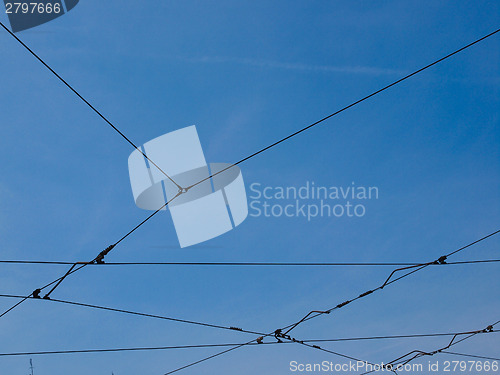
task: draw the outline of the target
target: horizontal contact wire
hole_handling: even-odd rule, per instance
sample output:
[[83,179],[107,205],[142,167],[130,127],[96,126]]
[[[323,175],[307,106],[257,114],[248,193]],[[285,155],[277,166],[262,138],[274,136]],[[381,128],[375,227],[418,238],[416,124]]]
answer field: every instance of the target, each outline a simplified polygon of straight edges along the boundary
[[[23,352],[0,353],[0,357],[5,356],[49,355],[68,354],[102,353],[109,352],[136,351],[172,350],[181,349],[211,348],[214,347],[231,347],[241,345],[236,343],[224,343],[220,344],[209,344],[187,345],[173,345],[167,346],[145,347],[112,348],[92,349],[61,350],[47,351]],[[332,339],[311,339],[303,340],[304,343],[335,342],[352,341],[378,340],[391,339],[421,338],[450,336],[470,334],[472,332],[469,331],[465,332],[419,334],[399,335],[375,336],[361,337],[336,338]],[[253,343],[248,345],[272,345],[281,344],[278,342],[264,342],[260,343]],[[477,357],[477,356],[441,351],[444,353]],[[282,342],[285,344],[290,344],[294,342]],[[500,332],[496,329],[494,332]],[[493,358],[481,357],[487,359]]]
[[[104,266],[123,266],[148,265],[185,266],[247,266],[251,267],[272,266],[280,267],[292,266],[303,267],[316,266],[320,267],[325,266],[417,266],[423,264],[422,262],[405,263],[399,262],[107,262],[102,264],[94,263],[90,263],[87,265]],[[72,265],[76,262],[60,261],[43,261],[21,260],[0,260],[0,264],[23,264],[46,265]],[[452,262],[448,262],[441,264],[431,264],[440,266],[447,265],[457,265],[491,263],[499,263],[500,259],[488,259],[484,260],[473,260]]]

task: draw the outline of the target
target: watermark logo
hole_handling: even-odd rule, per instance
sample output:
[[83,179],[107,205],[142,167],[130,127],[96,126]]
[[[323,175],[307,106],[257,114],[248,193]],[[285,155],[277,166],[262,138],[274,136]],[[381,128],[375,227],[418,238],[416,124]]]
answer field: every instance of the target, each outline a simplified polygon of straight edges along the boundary
[[35,27],[50,21],[63,15],[72,9],[78,4],[79,0],[4,0],[6,11],[12,30],[14,33]]
[[[135,203],[140,208],[148,210],[157,210],[172,199],[168,206],[171,214],[181,248],[200,243],[224,234],[242,223],[248,215],[248,208],[244,183],[240,168],[226,163],[207,163],[201,145],[195,125],[171,132],[149,141],[141,147],[141,151],[135,150],[128,159],[129,175]],[[183,188],[190,187],[187,191],[173,199],[179,192],[178,187],[156,167],[150,164],[144,154]]]
[[379,196],[379,189],[375,186],[360,186],[354,182],[346,186],[317,186],[314,181],[306,181],[302,186],[268,186],[255,182],[250,185],[250,217],[292,217],[305,218],[308,222],[318,217],[349,218],[358,218],[366,215],[366,201],[371,200],[377,200]]

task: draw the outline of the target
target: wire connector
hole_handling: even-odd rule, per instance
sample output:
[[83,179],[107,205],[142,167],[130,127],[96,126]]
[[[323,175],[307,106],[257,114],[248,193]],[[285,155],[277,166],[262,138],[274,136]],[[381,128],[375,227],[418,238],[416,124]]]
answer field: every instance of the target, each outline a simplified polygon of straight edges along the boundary
[[274,337],[277,339],[278,343],[282,343],[283,342],[281,339],[289,340],[290,341],[297,342],[299,341],[293,338],[289,335],[285,334],[282,333],[282,329],[277,329],[274,333]]
[[350,300],[343,302],[337,305],[336,308],[341,308],[346,305],[350,303],[352,301]]
[[360,294],[358,298],[361,298],[366,296],[374,292],[372,291],[374,290],[370,290],[364,293]]
[[446,262],[447,256],[445,255],[441,256],[441,257],[432,263],[437,264],[443,265],[441,264],[446,264]]
[[97,257],[96,257],[92,263],[99,264],[104,264],[104,258],[115,246],[115,244],[108,246],[105,250],[101,251]]

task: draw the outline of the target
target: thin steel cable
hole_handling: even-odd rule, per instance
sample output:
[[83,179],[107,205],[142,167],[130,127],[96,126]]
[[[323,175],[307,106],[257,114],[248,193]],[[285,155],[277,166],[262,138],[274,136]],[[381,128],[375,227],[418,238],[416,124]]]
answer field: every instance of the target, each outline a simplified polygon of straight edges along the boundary
[[[384,286],[390,285],[418,271],[427,267],[427,266],[436,264],[436,261],[432,261],[421,265],[415,265],[420,267],[404,275],[390,281],[386,281],[383,286],[380,286],[369,293],[370,294],[377,290],[383,289]],[[328,314],[334,310],[344,306],[341,304],[324,312],[315,312],[315,314],[308,314],[298,322],[282,328],[283,330],[293,328],[304,322],[326,313]],[[470,243],[447,254],[445,257],[448,257],[466,249],[478,243],[499,233],[500,229]],[[170,202],[180,194],[178,194],[163,206],[152,214],[124,236],[115,244],[117,244],[128,236],[139,227],[152,217]],[[9,309],[0,315],[0,318],[18,306],[29,298],[29,296],[27,296]],[[68,273],[69,275],[88,265],[88,263],[86,263]],[[59,281],[62,278],[59,278],[39,289],[41,290]],[[368,294],[363,294],[355,298],[345,302],[350,303],[367,295]],[[390,278],[397,270],[394,270],[389,277]]]
[[[257,335],[262,335],[262,333],[260,332],[242,329],[237,327],[225,326],[203,322],[196,321],[176,318],[159,315],[128,310],[85,303],[56,299],[41,299],[30,296],[26,299],[33,299],[39,301],[49,301],[63,304],[89,308],[114,312],[137,316],[170,321],[206,327],[240,332]],[[26,297],[18,295],[6,294],[0,294],[0,297],[7,298],[15,298],[24,300]]]
[[[420,334],[395,335],[377,336],[373,336],[345,338],[328,339],[302,340],[305,342],[331,342],[354,341],[379,340],[392,339],[422,338],[435,337],[457,336],[464,335],[468,335],[474,332],[472,331],[466,331],[464,332],[436,333]],[[490,333],[496,333],[500,332],[500,330],[494,330]]]
[[75,89],[52,68],[39,56],[21,40],[0,21],[0,26],[4,29],[22,46],[32,55],[56,77],[80,99],[90,108],[125,140],[137,150],[152,164],[172,182],[179,189],[183,188],[179,185],[165,172],[155,163],[133,142],[108,119],[88,101]]
[[[178,266],[247,266],[251,267],[272,266],[281,267],[294,266],[301,267],[320,266],[417,266],[424,263],[371,262],[286,262],[107,262],[103,264],[92,263],[87,265],[102,266],[144,266],[155,265]],[[43,265],[72,265],[79,262],[57,261],[5,260],[0,260],[0,264],[18,264],[22,265],[26,264]],[[500,259],[488,259],[486,260],[476,260],[449,262],[442,264],[431,264],[440,266],[453,265],[479,264],[488,263],[499,263]]]
[[163,375],[169,375],[177,372],[191,367],[209,360],[220,356],[232,351],[251,344],[252,343],[256,341],[257,340],[253,340],[246,343],[238,345],[226,350],[214,354],[183,366],[168,372]]
[[500,29],[498,29],[478,39],[431,63],[409,74],[374,92],[360,99],[313,123],[263,148],[240,160],[232,165],[225,168],[188,187],[190,188],[199,184],[215,176],[260,154],[311,128],[329,119],[366,100],[394,86],[447,59],[484,40],[494,35],[500,31]]

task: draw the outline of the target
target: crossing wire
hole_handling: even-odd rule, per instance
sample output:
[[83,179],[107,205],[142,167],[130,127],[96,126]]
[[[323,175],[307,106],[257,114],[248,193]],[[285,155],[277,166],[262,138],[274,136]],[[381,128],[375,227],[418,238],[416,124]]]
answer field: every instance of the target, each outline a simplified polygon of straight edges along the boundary
[[[135,312],[127,310],[106,307],[95,305],[81,303],[54,299],[48,299],[48,301],[56,302],[73,305],[111,311],[159,319],[169,320],[179,322],[205,326],[209,327],[243,332],[253,334],[261,334],[260,338],[268,337],[273,335],[278,338],[285,338],[306,346],[346,358],[358,360],[358,359],[314,345],[309,345],[305,340],[296,340],[285,334],[291,330],[308,319],[301,319],[299,322],[284,328],[292,328],[284,334],[279,333],[277,335],[278,330],[267,334],[262,334],[259,332],[240,329],[242,328],[222,326],[167,317],[150,314]],[[229,349],[227,349],[222,352],[215,354],[167,373],[170,374],[206,361],[244,346],[252,345],[258,342],[258,338],[243,344],[236,344]],[[453,255],[490,237],[500,232],[500,229],[456,250],[449,253],[448,256]],[[20,296],[2,294],[0,297],[24,298],[26,297]],[[392,283],[402,279],[404,276],[393,280],[389,283]],[[434,262],[429,262],[423,266],[431,265]],[[405,275],[413,274],[413,270]],[[394,270],[389,277],[389,278],[394,274]],[[419,267],[418,270],[422,269],[424,267]],[[385,285],[388,285],[387,280]],[[460,335],[455,333],[455,336]],[[306,318],[310,315],[308,314]]]
[[[309,320],[325,314],[329,314],[334,311],[343,307],[355,301],[363,298],[378,290],[383,290],[385,286],[393,284],[416,272],[436,263],[442,263],[446,261],[447,257],[454,255],[491,237],[499,233],[499,229],[455,250],[433,261],[416,266],[412,266],[413,270],[408,272],[403,275],[392,280],[389,279],[398,271],[408,269],[409,267],[394,270],[382,285],[372,290],[367,291],[352,299],[343,302],[330,309],[322,311],[318,310],[314,310],[305,315],[306,316],[296,322],[262,336],[257,339],[244,343],[232,348],[201,359],[170,371],[163,375],[169,375],[185,369],[240,348],[251,344],[267,337],[274,337],[277,339],[283,339],[304,345],[304,343],[287,334],[299,325]],[[316,345],[306,345],[322,351],[328,351]]]
[[[297,322],[289,325],[283,328],[279,329],[280,333],[286,330],[285,335],[300,324],[323,314],[327,314],[348,304],[356,300],[363,298],[377,290],[381,290],[386,286],[394,283],[413,273],[429,266],[437,264],[444,265],[444,261],[438,262],[439,260],[446,259],[447,256],[451,256],[493,236],[500,233],[500,229],[470,243],[439,258],[438,260],[406,267],[393,270],[389,277],[383,285],[371,291],[366,292],[351,300],[343,302],[327,311],[313,311],[309,313],[303,318]],[[144,316],[154,317],[158,318],[158,316],[151,316],[151,314],[140,313],[136,312],[95,305],[49,298],[43,299],[44,300],[92,308]],[[1,315],[1,317],[28,299],[38,299],[33,293],[28,296],[24,296],[5,294],[0,294],[0,297],[11,298],[19,298],[20,301]],[[390,281],[388,280],[400,269],[416,268],[417,269],[409,272],[404,275]],[[64,277],[57,279],[41,288],[40,290],[52,285],[64,278]],[[86,263],[68,273],[73,273],[84,267],[93,263]],[[249,333],[262,334],[259,332],[255,332],[247,331]],[[230,328],[234,330],[241,330],[233,327]],[[163,317],[162,319],[175,320]],[[203,322],[199,325],[206,325]],[[276,332],[268,334],[271,335]]]
[[[216,328],[243,332],[253,334],[260,334],[262,338],[272,336],[276,336],[276,332],[280,331],[281,336],[277,337],[286,338],[286,333],[300,324],[314,317],[309,314],[298,322],[273,332],[267,334],[263,334],[260,332],[252,331],[234,327],[220,326],[212,324],[191,321],[144,313],[89,304],[55,299],[42,299],[45,301],[49,301],[72,305],[116,312],[159,319],[168,320]],[[451,252],[447,255],[453,255],[490,237],[500,232],[500,229],[454,251]],[[20,298],[22,302],[28,299],[37,299],[32,296],[21,296],[4,294],[0,294],[0,297],[13,298]],[[228,352],[257,341],[256,339],[243,344],[230,348],[218,354],[221,355]],[[400,280],[406,276],[415,272],[415,269],[406,274],[385,284],[388,285]],[[416,269],[419,270],[435,262],[429,262]],[[362,297],[368,295],[365,293],[350,301],[351,302]],[[290,328],[285,334],[281,334],[282,330],[286,329]],[[169,373],[173,373],[188,367],[183,367]],[[312,347],[322,350],[324,349],[315,345]],[[324,314],[326,312],[321,312],[317,316]],[[200,362],[197,361],[195,364],[204,362],[204,360]],[[391,277],[397,269],[391,273]],[[207,360],[214,357],[210,356]],[[13,305],[18,307],[19,304]],[[300,341],[294,341],[300,343]]]

